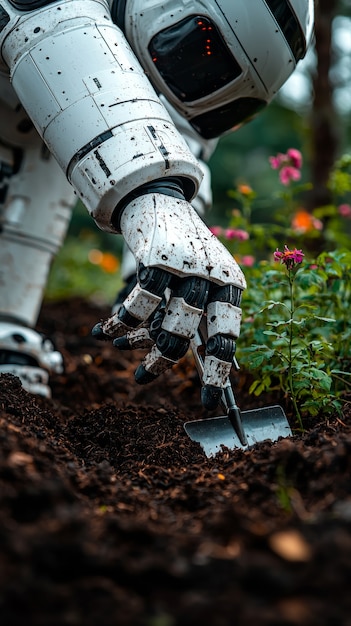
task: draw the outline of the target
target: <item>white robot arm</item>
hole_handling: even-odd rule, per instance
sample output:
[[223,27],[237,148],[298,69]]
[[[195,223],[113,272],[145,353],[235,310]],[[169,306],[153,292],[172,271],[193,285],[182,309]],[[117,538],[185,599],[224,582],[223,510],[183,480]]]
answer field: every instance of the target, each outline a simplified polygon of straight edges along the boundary
[[[65,173],[68,179],[100,228],[107,231],[116,232],[121,203],[125,203],[126,198],[147,182],[176,176],[180,178],[188,201],[196,194],[201,181],[201,170],[159,99],[121,31],[112,22],[107,4],[104,0],[68,0],[59,2],[0,2],[10,18],[0,35],[2,57],[9,69],[12,85],[39,133]],[[25,10],[26,6],[41,4],[41,8],[34,11]]]
[[[0,0],[0,48],[3,71],[9,71],[12,86],[40,135],[101,230],[122,233],[138,264],[138,282],[117,314],[98,327],[97,334],[117,338],[155,318],[166,293],[167,303],[159,327],[153,329],[154,346],[137,373],[138,382],[147,382],[178,360],[185,352],[203,316],[207,317],[209,338],[204,368],[203,403],[212,409],[218,402],[229,375],[240,325],[240,298],[246,282],[239,267],[223,246],[213,237],[190,204],[199,191],[203,171],[157,94],[163,94],[171,105],[187,119],[196,132],[208,141],[245,121],[266,104],[292,71],[307,46],[311,1],[284,2],[251,0],[249,10],[246,1],[218,0],[214,3],[141,0],[108,3],[104,0]],[[257,48],[250,26],[251,19],[266,44]],[[125,36],[114,20],[125,29]]]

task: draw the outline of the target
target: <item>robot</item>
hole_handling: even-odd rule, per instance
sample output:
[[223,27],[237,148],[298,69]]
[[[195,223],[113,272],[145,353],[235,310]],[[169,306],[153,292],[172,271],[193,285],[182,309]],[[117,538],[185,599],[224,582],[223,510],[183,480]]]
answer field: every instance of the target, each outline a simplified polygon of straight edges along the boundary
[[124,236],[126,252],[122,269],[129,286],[115,304],[111,316],[92,330],[95,337],[112,341],[117,348],[150,348],[135,374],[137,382],[145,384],[176,363],[186,353],[199,325],[205,321],[207,338],[201,394],[203,405],[210,410],[218,404],[232,367],[241,320],[241,295],[247,284],[240,267],[204,223],[202,212],[211,199],[209,170],[206,163],[219,137],[240,127],[266,107],[306,53],[313,30],[313,0],[110,0],[0,0],[0,240],[0,371],[16,374],[28,391],[50,397],[49,374],[62,370],[62,358],[50,341],[35,330],[52,259],[63,242],[74,205],[79,197],[100,229]]

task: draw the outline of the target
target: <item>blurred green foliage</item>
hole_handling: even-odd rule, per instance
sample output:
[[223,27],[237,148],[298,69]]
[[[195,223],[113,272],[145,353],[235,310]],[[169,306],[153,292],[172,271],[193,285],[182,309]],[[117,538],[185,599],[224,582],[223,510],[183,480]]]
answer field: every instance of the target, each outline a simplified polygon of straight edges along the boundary
[[83,228],[77,231],[77,223],[74,223],[64,245],[54,261],[51,270],[45,296],[45,300],[55,300],[76,297],[92,298],[102,304],[112,305],[122,285],[122,279],[119,271],[122,246],[121,238],[116,236],[111,239],[94,230]]
[[[309,132],[306,118],[300,114],[277,103],[273,102],[261,115],[235,132],[221,138],[216,150],[212,156],[209,163],[212,175],[212,183],[214,206],[207,218],[210,224],[217,223],[223,225],[227,224],[230,213],[234,205],[230,195],[230,189],[242,183],[249,184],[252,188],[260,191],[261,198],[273,196],[277,189],[276,176],[269,166],[268,159],[271,155],[285,151],[292,146],[300,150],[304,154],[303,179],[307,180],[309,176]],[[270,205],[268,202],[261,210],[267,220],[270,216]],[[262,220],[262,215],[257,214],[257,219]]]

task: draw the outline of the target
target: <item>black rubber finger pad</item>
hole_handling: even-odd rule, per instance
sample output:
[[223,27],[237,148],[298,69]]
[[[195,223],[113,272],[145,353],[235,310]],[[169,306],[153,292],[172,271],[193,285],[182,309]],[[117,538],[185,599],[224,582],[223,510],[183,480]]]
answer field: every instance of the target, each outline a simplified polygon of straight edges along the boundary
[[111,338],[110,336],[104,333],[103,328],[103,323],[99,322],[92,328],[91,335],[96,339],[104,341],[108,341],[112,339]]
[[146,370],[144,366],[140,364],[137,369],[135,373],[135,379],[137,383],[143,385],[143,384],[147,384],[151,382],[157,378],[157,376]]
[[222,393],[222,389],[211,385],[207,385],[202,388],[201,393],[201,400],[204,407],[208,410],[214,410],[218,405],[220,401]]

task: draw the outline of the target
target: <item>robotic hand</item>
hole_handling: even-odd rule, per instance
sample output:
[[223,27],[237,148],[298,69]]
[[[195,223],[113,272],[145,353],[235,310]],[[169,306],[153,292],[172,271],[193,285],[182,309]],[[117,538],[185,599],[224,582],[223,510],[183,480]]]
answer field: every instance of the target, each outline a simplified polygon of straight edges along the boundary
[[114,345],[122,349],[152,347],[136,373],[136,381],[142,384],[152,380],[175,363],[186,353],[203,316],[207,319],[208,338],[204,363],[202,402],[208,410],[216,407],[229,376],[235,352],[235,339],[239,336],[241,316],[240,301],[245,282],[242,272],[230,254],[209,230],[193,208],[184,198],[176,181],[167,181],[168,195],[157,190],[138,197],[127,205],[121,214],[120,225],[121,231],[138,264],[137,282],[127,298],[107,321],[98,324],[92,331],[95,336],[102,339],[115,338]]

